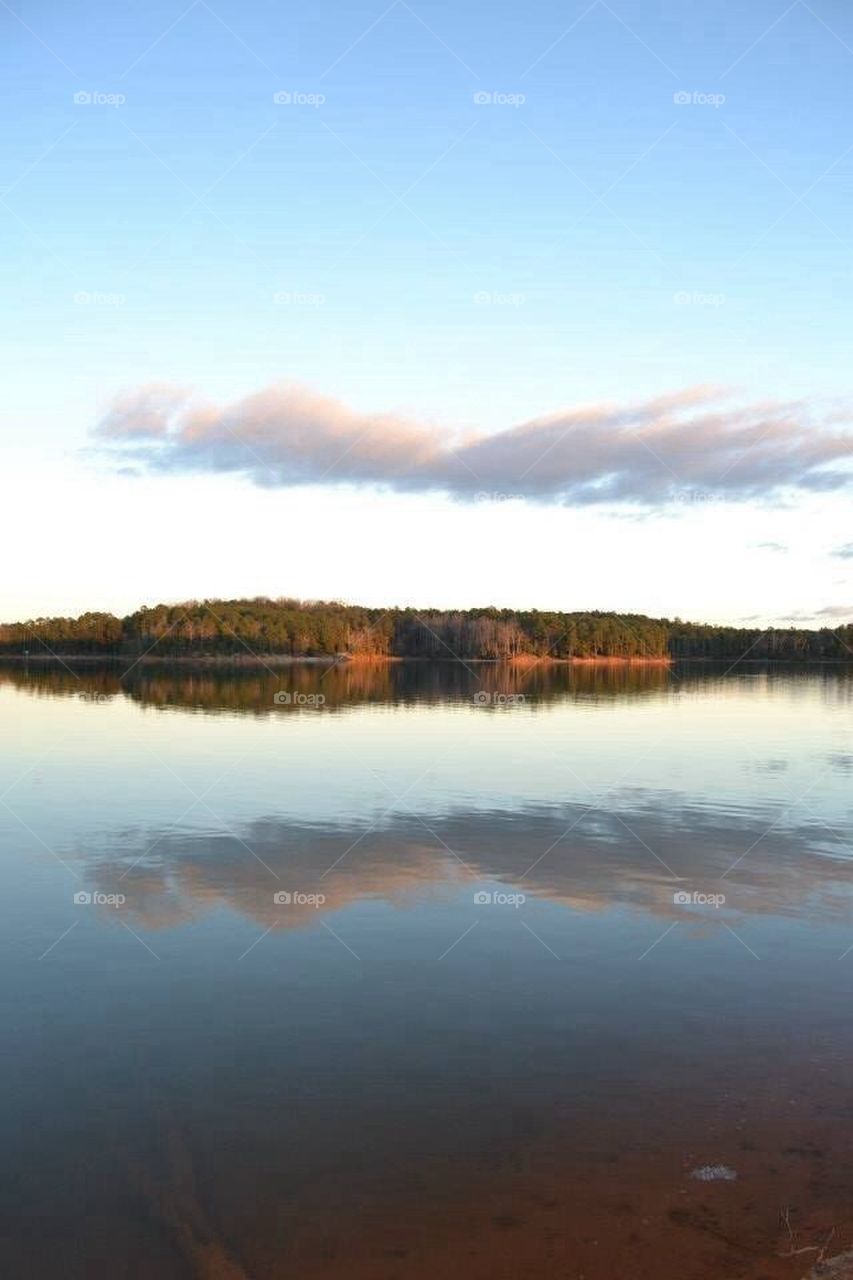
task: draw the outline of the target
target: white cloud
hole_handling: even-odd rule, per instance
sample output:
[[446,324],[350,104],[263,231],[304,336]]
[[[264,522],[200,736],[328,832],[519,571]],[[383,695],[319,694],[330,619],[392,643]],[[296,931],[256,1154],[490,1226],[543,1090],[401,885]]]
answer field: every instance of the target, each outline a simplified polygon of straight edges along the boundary
[[634,405],[581,407],[540,418],[495,433],[455,437],[396,415],[359,413],[338,402],[295,385],[277,385],[221,408],[191,397],[182,389],[151,385],[121,396],[96,428],[122,466],[137,465],[154,472],[239,473],[265,488],[314,484],[378,485],[402,492],[445,492],[464,500],[483,494],[571,504],[621,503],[651,505],[680,501],[774,498],[794,490],[838,490],[853,482],[853,437],[845,414],[797,402],[724,405],[723,393],[700,387]]

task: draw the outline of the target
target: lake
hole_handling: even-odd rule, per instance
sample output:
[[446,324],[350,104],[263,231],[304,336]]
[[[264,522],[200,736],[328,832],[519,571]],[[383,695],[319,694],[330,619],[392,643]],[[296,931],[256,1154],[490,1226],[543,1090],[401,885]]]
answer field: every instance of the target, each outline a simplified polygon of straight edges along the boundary
[[853,1246],[853,899],[853,671],[842,666],[531,666],[399,663],[241,669],[6,664],[0,671],[0,835],[5,885],[0,899],[4,1025],[1,1162],[3,1277],[424,1280],[428,1278],[803,1277],[826,1246],[829,1255]]

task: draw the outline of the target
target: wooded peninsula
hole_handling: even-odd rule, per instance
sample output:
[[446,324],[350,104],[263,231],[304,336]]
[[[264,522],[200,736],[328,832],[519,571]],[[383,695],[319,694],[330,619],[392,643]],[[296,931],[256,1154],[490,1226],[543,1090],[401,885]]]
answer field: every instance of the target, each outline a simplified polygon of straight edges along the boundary
[[853,622],[832,629],[748,629],[608,612],[559,612],[489,608],[452,611],[371,608],[334,602],[258,598],[238,600],[208,600],[144,607],[125,617],[91,611],[76,618],[52,617],[0,625],[0,657],[144,657],[171,659],[330,658],[590,661],[611,660],[738,659],[844,661],[853,660]]

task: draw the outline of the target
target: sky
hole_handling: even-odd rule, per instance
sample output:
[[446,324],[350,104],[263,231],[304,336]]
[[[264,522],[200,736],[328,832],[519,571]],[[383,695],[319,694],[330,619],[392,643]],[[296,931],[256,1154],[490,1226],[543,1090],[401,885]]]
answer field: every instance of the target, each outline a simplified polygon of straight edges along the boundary
[[141,7],[77,0],[0,0],[0,266],[3,392],[0,533],[8,550],[0,599],[1,620],[218,596],[287,595],[378,604],[616,609],[700,620],[834,625],[853,618],[849,343],[853,238],[853,13],[839,0],[606,1],[336,0],[286,7],[265,0],[158,0]]

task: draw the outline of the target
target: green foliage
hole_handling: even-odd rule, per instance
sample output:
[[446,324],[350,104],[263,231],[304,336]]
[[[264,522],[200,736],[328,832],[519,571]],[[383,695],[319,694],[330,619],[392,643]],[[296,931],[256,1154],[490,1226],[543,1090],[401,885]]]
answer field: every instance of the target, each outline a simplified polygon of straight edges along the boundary
[[18,653],[29,651],[35,654],[64,653],[88,654],[116,652],[121,648],[124,632],[123,621],[110,614],[89,612],[77,618],[40,618],[22,623],[0,624],[0,650]]
[[375,609],[332,602],[258,598],[249,600],[208,600],[141,608],[124,619],[101,613],[87,613],[78,618],[43,618],[0,626],[0,652],[62,655],[205,656],[321,656],[345,654],[350,656],[483,659],[542,658],[715,658],[735,661],[740,658],[837,660],[853,657],[853,625],[818,631],[774,629],[764,631],[705,625],[596,611],[567,613],[489,608],[447,612],[409,609]]

